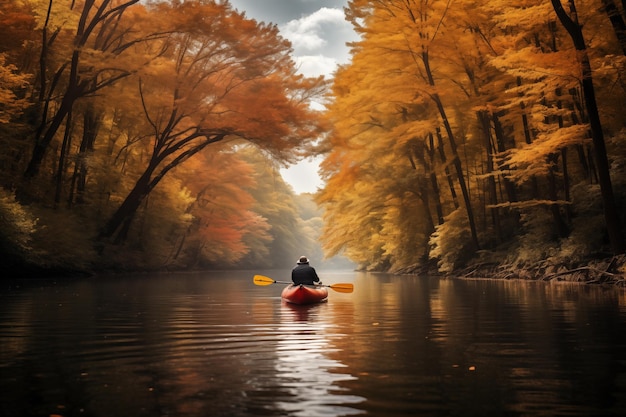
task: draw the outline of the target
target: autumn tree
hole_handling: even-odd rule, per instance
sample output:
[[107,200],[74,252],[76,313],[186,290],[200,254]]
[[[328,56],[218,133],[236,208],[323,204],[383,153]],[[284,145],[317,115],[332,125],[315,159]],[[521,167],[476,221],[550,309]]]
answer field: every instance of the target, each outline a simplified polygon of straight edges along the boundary
[[314,138],[322,131],[315,112],[309,109],[309,100],[323,88],[322,79],[311,80],[298,76],[291,57],[289,44],[278,35],[277,27],[246,19],[244,15],[233,11],[227,3],[199,2],[156,4],[154,12],[173,25],[167,38],[153,44],[154,53],[161,56],[140,73],[137,82],[137,105],[143,109],[146,125],[150,132],[151,153],[143,171],[121,205],[112,215],[102,230],[101,237],[120,242],[126,238],[132,220],[140,204],[167,173],[192,156],[214,143],[239,138],[255,144],[280,159],[289,160],[295,158],[294,148]]
[[[580,68],[576,65],[577,53],[564,39],[565,32],[559,30],[552,5],[532,2],[532,6],[521,7],[513,5],[498,9],[493,18],[502,30],[494,43],[505,52],[490,60],[492,64],[517,78],[516,85],[503,95],[502,105],[518,120],[507,118],[519,140],[524,140],[525,144],[503,154],[513,169],[506,175],[518,184],[532,183],[532,195],[525,195],[517,205],[522,210],[528,212],[533,207],[545,206],[551,210],[555,228],[561,238],[569,236],[572,231],[572,215],[576,214],[572,204],[572,189],[581,187],[575,183],[580,180],[593,181],[596,174],[596,165],[590,157],[594,153],[589,138],[588,112],[583,100],[584,92]],[[618,45],[606,41],[602,47],[589,52],[600,70],[596,74],[602,76],[604,85],[609,86],[619,79],[619,60],[613,61],[602,55]],[[603,21],[607,18],[588,9],[585,26],[594,33],[597,39],[610,39],[610,32],[606,31]],[[620,100],[621,94],[603,94],[605,120],[602,129],[610,131],[620,124],[620,118],[611,117],[613,99]],[[541,179],[546,181],[545,192],[539,189]],[[578,155],[578,159],[569,158],[570,151]],[[568,223],[562,227],[557,226],[561,223]],[[515,109],[524,111],[521,115]]]
[[28,65],[22,52],[24,48],[28,48],[30,43],[34,40],[36,32],[35,30],[36,21],[29,3],[16,0],[8,0],[0,3],[0,39],[2,39],[0,46],[0,53],[4,54],[9,53],[9,57],[7,63],[15,65],[22,71],[28,72],[27,68],[23,68]]
[[[331,253],[343,248],[361,263],[396,268],[405,248],[398,236],[424,234],[416,223],[393,221],[415,215],[432,220],[429,243],[415,245],[437,259],[442,270],[452,270],[468,259],[467,242],[481,240],[481,246],[517,266],[525,262],[541,262],[549,254],[554,263],[579,258],[597,247],[602,233],[594,233],[592,238],[580,239],[597,219],[588,203],[594,194],[593,181],[600,169],[591,158],[589,111],[585,104],[584,81],[576,61],[577,51],[563,40],[566,32],[559,27],[551,4],[531,0],[517,4],[498,1],[426,2],[386,2],[359,0],[349,2],[348,17],[363,38],[352,45],[352,63],[337,71],[328,109],[332,130],[323,144],[328,155],[322,165],[327,185],[318,198],[326,210],[325,248]],[[617,55],[620,45],[599,2],[585,6],[585,29],[594,34],[594,48],[589,51],[589,61],[601,80],[603,129],[614,133],[613,172],[624,176],[619,169],[623,156],[619,146],[624,120],[616,111],[625,96],[621,80],[623,60]],[[360,232],[346,233],[351,220],[370,235],[369,244],[381,239],[380,245],[367,247]],[[499,245],[510,249],[502,256],[496,253]],[[450,182],[452,172],[466,184]],[[585,216],[594,215],[594,221],[583,224]],[[479,256],[488,260],[490,252],[483,250]],[[418,210],[406,210],[419,200]],[[458,207],[469,209],[463,216]],[[417,201],[405,198],[413,193]],[[462,200],[457,204],[457,190]]]
[[[350,2],[350,17],[364,40],[354,45],[352,67],[338,72],[335,81],[334,101],[329,109],[336,133],[330,136],[328,148],[331,153],[345,152],[357,167],[358,177],[368,176],[382,187],[372,184],[372,189],[379,189],[383,194],[378,201],[381,206],[380,215],[385,216],[384,201],[400,208],[398,212],[407,214],[401,209],[414,203],[419,209],[413,211],[415,227],[392,233],[402,222],[385,227],[390,236],[403,238],[392,245],[388,242],[389,254],[404,246],[401,241],[413,248],[410,262],[418,263],[418,259],[427,257],[428,238],[434,227],[452,208],[442,206],[441,192],[455,196],[460,193],[470,233],[467,246],[478,248],[478,238],[469,187],[456,136],[464,136],[461,123],[455,126],[449,114],[459,114],[463,102],[467,100],[462,90],[446,76],[436,76],[432,66],[433,50],[444,38],[438,33],[448,12],[445,2],[409,4],[402,2]],[[442,57],[436,68],[453,68]],[[394,255],[392,263],[408,261],[407,257]],[[331,171],[326,171],[329,181],[325,191],[332,189]],[[415,240],[419,235],[422,249],[415,251]],[[447,109],[444,102],[455,103]],[[342,169],[353,169],[348,165],[342,165]],[[327,207],[329,215],[335,208]],[[384,65],[380,60],[381,55],[385,57]],[[452,69],[458,73],[463,67]]]
[[29,110],[32,104],[28,97],[34,78],[28,66],[28,61],[24,53],[34,36],[35,19],[28,4],[11,0],[0,3],[0,141],[3,151],[0,157],[0,174],[2,186],[13,185],[17,182],[13,175],[18,169],[18,162],[26,146],[24,137],[29,136],[28,120]]
[[29,75],[17,73],[15,65],[6,64],[6,56],[0,53],[0,98],[2,105],[0,108],[0,124],[8,124],[18,118],[29,105],[29,101],[18,95],[18,92],[24,90],[29,83],[30,79]]
[[[131,69],[116,64],[115,60],[138,40],[130,29],[130,25],[120,28],[125,22],[122,18],[129,8],[136,4],[139,0],[105,0],[97,4],[92,0],[73,2],[61,0],[51,0],[46,3],[38,3],[35,8],[38,18],[38,27],[42,37],[39,57],[38,92],[39,124],[35,131],[33,151],[24,174],[28,178],[34,177],[38,173],[46,152],[64,122],[71,127],[71,115],[75,102],[81,98],[91,95],[125,77],[131,74]],[[66,128],[64,141],[68,140],[68,129]]]
[[[252,251],[289,260],[285,253],[295,251],[297,219],[290,206],[275,217],[289,224],[284,231],[271,230],[268,219],[254,209],[268,207],[251,194],[256,187],[248,164],[238,157],[244,142],[275,164],[293,162],[310,149],[309,143],[324,131],[318,115],[308,104],[326,88],[324,79],[299,76],[292,60],[290,43],[280,37],[276,26],[253,21],[232,9],[228,2],[208,1],[143,3],[119,0],[94,1],[32,0],[9,9],[15,20],[2,45],[9,60],[3,67],[2,116],[12,122],[0,124],[2,148],[12,150],[3,154],[2,186],[19,186],[19,200],[13,204],[28,202],[40,218],[41,231],[58,232],[63,224],[70,233],[58,234],[55,256],[62,252],[73,255],[76,265],[98,264],[115,269],[116,264],[150,268],[166,265],[194,267],[236,263]],[[101,259],[96,261],[84,241],[98,236],[99,229]],[[289,201],[288,190],[274,195],[278,201]],[[105,244],[127,240],[126,250]],[[35,138],[30,146],[22,138]],[[141,253],[153,253],[152,260]],[[18,121],[25,132],[18,132]]]
[[[571,263],[605,251],[620,252],[626,185],[625,117],[626,91],[623,37],[624,3],[605,0],[575,1],[396,1],[350,0],[346,15],[362,38],[352,46],[352,62],[338,69],[326,103],[325,120],[308,106],[311,98],[325,90],[324,81],[299,76],[290,57],[290,47],[273,25],[260,24],[233,10],[227,2],[203,0],[146,3],[128,0],[29,0],[25,2],[10,0],[0,5],[0,80],[0,170],[7,203],[4,209],[16,218],[40,218],[36,225],[25,221],[7,241],[53,242],[46,252],[59,264],[89,265],[96,262],[90,241],[100,233],[101,265],[113,268],[115,262],[149,268],[164,266],[195,267],[228,264],[272,266],[289,263],[315,245],[296,231],[313,235],[318,226],[299,219],[292,192],[277,175],[279,163],[292,161],[312,149],[313,138],[325,156],[321,170],[327,185],[315,196],[326,220],[322,237],[327,254],[344,253],[366,269],[404,271],[436,260],[441,271],[453,271],[473,257],[519,269],[526,266]],[[19,199],[10,198],[17,187]]]
[[[610,238],[613,254],[621,254],[626,249],[617,208],[615,202],[610,174],[610,169],[602,125],[599,114],[590,60],[588,55],[586,42],[578,18],[574,0],[568,0],[569,15],[564,9],[560,0],[552,0],[553,7],[561,23],[571,37],[576,50],[580,52],[580,65],[582,81],[583,96],[589,121],[599,179],[607,229]],[[622,27],[621,34],[623,38],[624,33]]]
[[273,242],[269,231],[271,227],[266,218],[254,211],[257,201],[248,190],[256,188],[255,167],[241,158],[241,148],[218,144],[210,151],[206,150],[198,153],[173,173],[174,177],[180,178],[191,198],[185,213],[187,220],[181,223],[182,227],[172,231],[168,239],[176,242],[171,247],[170,259],[173,264],[181,264],[188,268],[223,267],[238,264],[247,259],[253,254],[263,256],[265,248]]

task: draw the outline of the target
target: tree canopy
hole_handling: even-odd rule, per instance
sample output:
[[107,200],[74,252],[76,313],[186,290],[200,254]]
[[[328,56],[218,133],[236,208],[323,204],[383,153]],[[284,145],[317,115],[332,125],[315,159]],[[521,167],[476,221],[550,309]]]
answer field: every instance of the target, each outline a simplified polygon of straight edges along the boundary
[[[310,101],[325,93],[325,79],[302,77],[291,57],[291,44],[281,37],[276,26],[258,22],[233,9],[227,1],[196,0],[191,1],[79,0],[9,0],[0,14],[16,30],[0,29],[6,33],[0,51],[0,141],[4,151],[0,167],[2,186],[18,198],[7,200],[7,211],[22,208],[39,220],[34,227],[26,221],[26,231],[41,238],[51,239],[50,232],[63,237],[57,248],[97,267],[141,268],[235,266],[244,259],[262,258],[267,246],[295,243],[276,229],[288,229],[298,221],[298,214],[291,207],[275,218],[266,217],[271,207],[293,199],[293,192],[281,182],[273,189],[275,201],[255,191],[266,181],[255,172],[274,175],[280,164],[290,163],[303,156],[325,129],[320,113],[311,108]],[[50,263],[65,264],[53,248],[43,248]],[[264,265],[272,266],[285,256],[269,253]]]
[[337,71],[328,101],[327,117],[332,129],[320,146],[327,154],[321,168],[327,184],[316,200],[325,208],[325,227],[322,239],[329,254],[343,250],[366,269],[412,270],[435,259],[441,271],[453,271],[470,261],[522,267],[549,261],[563,265],[603,253],[619,254],[624,252],[624,159],[626,118],[621,110],[625,103],[623,28],[626,11],[613,1],[561,2],[448,1],[395,1],[351,0],[346,13],[362,39],[352,45],[352,61]]

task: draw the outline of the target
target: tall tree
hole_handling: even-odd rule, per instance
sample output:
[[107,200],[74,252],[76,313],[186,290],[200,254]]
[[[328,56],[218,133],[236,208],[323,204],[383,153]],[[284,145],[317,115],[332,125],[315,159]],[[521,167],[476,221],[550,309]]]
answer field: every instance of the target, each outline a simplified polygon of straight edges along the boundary
[[[572,215],[582,215],[573,208],[572,190],[586,187],[587,160],[568,158],[569,147],[578,151],[587,148],[587,110],[580,103],[579,69],[571,64],[576,52],[563,43],[551,4],[534,0],[513,4],[498,0],[482,2],[476,0],[424,2],[350,0],[347,15],[363,39],[353,44],[351,64],[337,72],[328,112],[333,130],[323,143],[328,155],[322,166],[327,185],[317,199],[325,208],[327,224],[323,237],[327,251],[356,248],[370,253],[357,255],[362,263],[394,264],[402,251],[398,236],[418,232],[419,228],[393,221],[393,213],[405,212],[414,203],[397,192],[408,182],[419,197],[439,194],[443,216],[431,238],[431,257],[438,257],[444,269],[452,269],[469,252],[459,242],[472,242],[479,235],[484,244],[515,244],[533,250],[537,257],[544,256],[549,246],[571,245]],[[612,55],[619,46],[607,25],[603,12],[589,4],[585,18],[586,28],[596,33],[593,59],[600,65],[603,86],[619,90],[619,94],[604,94],[604,114],[609,116],[608,130],[619,131],[623,118],[610,109],[624,97],[619,74],[624,62]],[[364,247],[363,236],[346,233],[348,215],[339,212],[348,208],[359,213],[356,220],[375,237],[368,242],[388,238],[386,243]],[[448,166],[466,181],[466,193],[460,183],[456,185],[466,207],[484,208],[471,216],[458,213],[455,187],[438,187],[446,181]],[[436,199],[425,198],[421,206],[437,209]],[[468,220],[482,217],[482,228],[472,227]],[[408,161],[414,172],[408,176],[400,167]],[[536,244],[535,238],[548,239],[543,247]],[[433,150],[440,150],[438,162],[433,159]],[[490,227],[487,221],[487,213],[492,214]]]
[[[458,115],[467,99],[465,92],[452,80],[459,79],[447,74],[438,76],[433,71],[429,72],[433,49],[437,52],[436,68],[443,74],[442,68],[451,69],[450,54],[443,53],[442,38],[436,35],[438,27],[447,12],[445,1],[433,5],[422,3],[353,1],[350,5],[349,17],[362,35],[362,40],[353,45],[353,57],[351,66],[338,72],[335,78],[334,101],[328,109],[335,133],[328,137],[329,163],[323,165],[328,185],[320,198],[325,206],[326,217],[330,218],[337,209],[332,206],[341,195],[339,186],[333,177],[365,184],[370,180],[372,193],[350,196],[371,200],[377,195],[379,201],[361,201],[364,207],[389,205],[389,211],[408,213],[402,206],[414,206],[413,215],[417,219],[411,228],[394,233],[389,232],[401,224],[389,216],[379,219],[385,234],[395,241],[386,245],[390,262],[398,266],[397,262],[419,263],[428,247],[428,237],[434,223],[454,209],[456,199],[441,198],[441,193],[457,196],[454,183],[448,188],[439,187],[433,174],[441,174],[443,184],[453,177],[446,174],[453,170],[462,196],[468,225],[476,232],[466,172],[461,158],[473,158],[459,148],[456,138],[465,136],[447,113]],[[418,235],[421,241],[411,258],[392,255],[404,242],[409,245]],[[478,235],[469,234],[468,247],[477,247]],[[352,164],[335,164],[333,155],[351,160]],[[382,207],[363,219],[370,219],[376,214],[384,216]],[[339,229],[338,222],[334,222],[332,229]],[[448,110],[444,102],[454,103]],[[385,262],[373,262],[382,266]],[[345,175],[337,170],[346,170]]]
[[[39,10],[42,37],[40,54],[39,89],[40,112],[39,125],[35,133],[32,155],[24,174],[26,178],[34,177],[39,171],[41,164],[50,144],[78,100],[113,84],[131,73],[129,69],[115,64],[115,59],[138,40],[130,29],[130,25],[120,28],[123,16],[130,7],[136,4],[140,0],[104,0],[100,3],[90,0],[78,2],[68,2],[49,0],[46,10]],[[59,50],[68,52],[66,57],[53,57],[53,45],[59,38],[59,32],[73,30],[69,48],[65,45]],[[69,25],[67,29],[62,25]]]
[[594,148],[594,153],[597,166],[607,230],[611,243],[612,251],[616,254],[621,254],[626,250],[619,217],[615,202],[606,147],[602,125],[599,114],[593,81],[593,74],[585,40],[579,20],[574,0],[568,0],[569,13],[565,11],[560,0],[551,0],[558,18],[571,37],[576,50],[580,52],[580,68],[582,76],[582,82],[583,94],[589,121]]
[[100,237],[120,242],[126,238],[132,220],[141,203],[167,173],[192,156],[214,143],[241,138],[257,145],[280,159],[294,159],[294,149],[322,133],[316,112],[308,108],[311,96],[319,93],[323,86],[323,79],[307,79],[297,75],[294,64],[289,55],[290,49],[288,42],[280,38],[276,27],[257,23],[232,10],[227,3],[201,2],[185,2],[154,6],[160,22],[169,22],[172,26],[169,36],[161,42],[154,43],[155,53],[162,50],[161,57],[140,74],[138,82],[140,105],[144,111],[146,125],[151,133],[151,150],[148,162],[132,189],[104,226]]

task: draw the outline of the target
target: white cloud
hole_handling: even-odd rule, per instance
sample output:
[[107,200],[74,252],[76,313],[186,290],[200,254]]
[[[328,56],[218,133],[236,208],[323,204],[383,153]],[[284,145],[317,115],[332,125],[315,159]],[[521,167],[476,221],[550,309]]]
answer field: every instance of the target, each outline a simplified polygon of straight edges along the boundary
[[320,75],[330,76],[336,69],[338,64],[336,59],[321,55],[316,55],[296,56],[295,61],[298,68],[298,72],[307,77],[316,77]]
[[[313,13],[291,21],[279,26],[280,33],[291,42],[294,50],[293,57],[300,73],[309,77],[315,77],[322,75],[330,78],[340,64],[346,63],[349,59],[349,52],[345,42],[356,41],[356,35],[352,30],[351,24],[345,20],[343,9],[323,7]],[[283,178],[294,187],[296,193],[307,192],[315,192],[324,185],[318,173],[319,165],[322,158],[318,157],[310,160],[306,160],[281,171]],[[314,107],[319,110],[325,107],[319,103],[314,103]]]
[[313,51],[324,48],[328,44],[328,40],[324,38],[328,35],[326,31],[335,27],[340,27],[348,24],[345,20],[343,11],[339,9],[324,7],[309,15],[298,19],[292,20],[280,27],[281,33],[292,42],[297,55],[299,50],[309,51]]
[[342,10],[333,8],[324,7],[311,14],[300,18],[292,20],[279,27],[282,35],[291,41],[296,56],[303,55],[313,55],[312,52],[319,52],[329,53],[328,43],[336,43],[338,38],[342,45],[345,43],[345,35],[351,32],[350,24],[346,21]]

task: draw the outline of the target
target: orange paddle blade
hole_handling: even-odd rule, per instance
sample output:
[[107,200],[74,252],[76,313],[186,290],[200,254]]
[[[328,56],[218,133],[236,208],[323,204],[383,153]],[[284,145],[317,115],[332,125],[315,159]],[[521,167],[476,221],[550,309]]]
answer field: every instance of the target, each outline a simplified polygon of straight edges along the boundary
[[352,293],[354,288],[353,284],[349,283],[339,283],[337,284],[333,284],[328,286],[335,291],[342,293]]
[[276,283],[276,281],[272,278],[260,275],[255,275],[253,280],[254,284],[262,286],[270,285],[271,284]]

